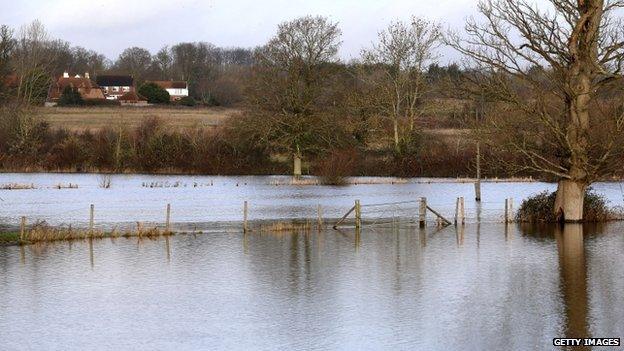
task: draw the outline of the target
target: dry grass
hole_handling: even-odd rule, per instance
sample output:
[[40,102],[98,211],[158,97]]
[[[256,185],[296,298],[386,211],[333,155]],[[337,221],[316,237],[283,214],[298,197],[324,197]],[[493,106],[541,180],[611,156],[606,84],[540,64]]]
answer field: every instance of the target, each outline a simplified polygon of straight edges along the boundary
[[114,228],[112,231],[92,230],[82,228],[78,229],[70,227],[53,227],[44,222],[37,222],[25,231],[23,240],[19,240],[18,243],[23,244],[29,244],[42,242],[63,241],[68,241],[90,239],[117,238],[122,237],[126,238],[131,237],[148,238],[171,235],[173,233],[156,227],[152,227],[144,228],[142,224],[138,222],[135,230],[127,230],[121,231]]
[[268,223],[263,223],[253,230],[253,232],[264,233],[294,233],[292,232],[302,233],[300,232],[306,233],[311,231],[314,229],[319,229],[318,224],[314,223],[310,220],[306,220],[305,222],[297,221],[283,221]]
[[105,127],[124,127],[135,128],[148,118],[153,117],[158,117],[174,128],[213,127],[218,125],[230,116],[237,114],[240,110],[233,108],[221,108],[217,107],[203,108],[159,107],[82,107],[78,108],[60,107],[42,107],[38,111],[41,116],[50,123],[52,128],[64,128],[75,131],[92,130],[101,129]]
[[26,190],[35,189],[35,188],[34,184],[9,183],[5,184],[0,185],[0,190]]

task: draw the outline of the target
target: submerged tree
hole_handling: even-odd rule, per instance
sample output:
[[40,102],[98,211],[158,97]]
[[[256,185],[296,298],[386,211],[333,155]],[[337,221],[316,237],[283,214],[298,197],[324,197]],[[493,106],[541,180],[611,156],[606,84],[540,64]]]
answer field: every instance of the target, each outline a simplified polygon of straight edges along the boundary
[[325,149],[330,145],[335,144],[340,134],[327,111],[330,103],[325,100],[326,86],[332,70],[332,66],[337,60],[337,54],[340,43],[341,31],[336,24],[323,17],[306,16],[279,25],[277,34],[264,46],[257,51],[252,83],[247,95],[251,113],[259,118],[258,132],[263,134],[259,137],[270,144],[273,149],[289,153],[294,158],[294,176],[301,176],[301,158],[305,155]]
[[621,79],[624,60],[624,33],[620,19],[616,18],[618,9],[624,6],[623,0],[549,0],[551,11],[541,10],[527,0],[482,0],[477,7],[485,20],[480,23],[470,19],[465,28],[467,35],[450,34],[448,40],[451,45],[474,62],[473,72],[478,72],[472,83],[500,102],[499,109],[485,118],[483,141],[494,143],[498,149],[522,156],[521,161],[514,163],[518,168],[555,176],[559,181],[554,210],[559,220],[578,221],[583,220],[583,199],[587,188],[593,181],[612,174],[623,159],[624,115],[621,108],[611,108],[615,102],[621,107],[621,101],[605,99],[599,94]]

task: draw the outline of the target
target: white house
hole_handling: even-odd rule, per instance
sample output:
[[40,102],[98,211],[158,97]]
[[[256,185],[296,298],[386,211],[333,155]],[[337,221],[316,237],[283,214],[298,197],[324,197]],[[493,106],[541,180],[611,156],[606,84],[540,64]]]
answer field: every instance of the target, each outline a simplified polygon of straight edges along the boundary
[[181,99],[181,98],[189,96],[188,87],[187,82],[181,81],[151,81],[151,83],[154,83],[164,89],[169,93],[171,101],[176,101]]

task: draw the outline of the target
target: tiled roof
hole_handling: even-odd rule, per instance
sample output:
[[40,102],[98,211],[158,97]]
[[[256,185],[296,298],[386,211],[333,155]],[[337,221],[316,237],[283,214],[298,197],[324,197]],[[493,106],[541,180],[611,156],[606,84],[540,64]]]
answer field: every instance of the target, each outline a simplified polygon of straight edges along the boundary
[[137,101],[146,101],[148,100],[141,95],[133,91],[124,94],[117,99],[117,100],[122,101],[139,102]]

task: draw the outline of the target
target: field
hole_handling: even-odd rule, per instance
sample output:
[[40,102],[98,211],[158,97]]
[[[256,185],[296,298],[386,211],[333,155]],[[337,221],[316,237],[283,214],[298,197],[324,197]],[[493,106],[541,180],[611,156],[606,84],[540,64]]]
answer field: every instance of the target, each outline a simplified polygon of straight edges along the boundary
[[239,109],[214,107],[210,108],[153,107],[94,107],[76,108],[54,107],[42,107],[38,111],[41,116],[50,123],[53,128],[64,128],[77,131],[89,129],[96,130],[105,127],[136,127],[142,120],[152,117],[159,117],[169,125],[178,128],[184,128],[202,126],[214,127],[227,118],[238,113]]

